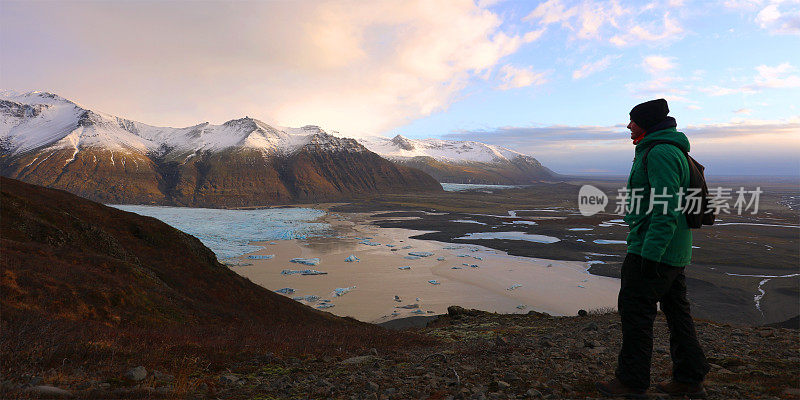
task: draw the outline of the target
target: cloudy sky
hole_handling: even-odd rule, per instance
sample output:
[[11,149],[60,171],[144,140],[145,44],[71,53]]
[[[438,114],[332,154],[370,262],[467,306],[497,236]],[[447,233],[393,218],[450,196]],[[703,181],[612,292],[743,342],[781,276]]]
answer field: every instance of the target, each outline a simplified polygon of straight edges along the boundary
[[556,0],[540,1],[275,1],[201,2],[180,1],[72,2],[20,2],[0,1],[0,88],[21,91],[40,90],[54,92],[90,108],[155,125],[186,126],[206,121],[219,123],[246,115],[286,127],[316,124],[352,136],[401,134],[413,138],[433,137],[475,140],[501,145],[533,155],[559,173],[628,173],[632,150],[625,127],[631,106],[651,98],[666,97],[681,129],[691,137],[694,157],[707,165],[711,174],[800,174],[800,0],[673,0],[633,1]]

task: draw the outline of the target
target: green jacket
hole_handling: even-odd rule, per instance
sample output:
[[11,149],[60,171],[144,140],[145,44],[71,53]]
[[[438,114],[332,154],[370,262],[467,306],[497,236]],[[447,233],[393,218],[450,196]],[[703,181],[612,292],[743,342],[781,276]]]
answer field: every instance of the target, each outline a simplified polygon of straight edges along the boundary
[[[624,219],[630,229],[627,239],[628,252],[636,254],[648,259],[676,266],[685,266],[691,261],[692,233],[682,212],[676,209],[679,205],[678,193],[681,187],[686,191],[689,185],[690,178],[688,162],[680,149],[670,144],[658,144],[651,149],[647,158],[647,176],[642,164],[642,158],[649,143],[658,140],[670,140],[688,153],[690,146],[687,136],[673,128],[669,128],[653,132],[648,132],[635,148],[635,156],[628,181],[628,205]],[[654,188],[656,195],[662,194],[665,187],[668,198],[657,197],[651,212],[647,212],[650,207],[650,188]],[[636,193],[641,196],[639,209],[630,206],[633,200],[633,191],[637,188],[641,188]],[[667,212],[663,212],[664,206],[666,202]]]

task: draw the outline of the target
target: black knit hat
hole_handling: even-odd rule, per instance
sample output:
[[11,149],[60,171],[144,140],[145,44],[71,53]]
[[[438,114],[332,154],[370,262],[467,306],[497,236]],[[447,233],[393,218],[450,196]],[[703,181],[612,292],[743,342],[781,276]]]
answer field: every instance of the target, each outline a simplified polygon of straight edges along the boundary
[[634,122],[640,127],[646,131],[650,131],[651,128],[666,119],[669,112],[667,101],[663,98],[645,102],[637,105],[630,112],[630,120]]

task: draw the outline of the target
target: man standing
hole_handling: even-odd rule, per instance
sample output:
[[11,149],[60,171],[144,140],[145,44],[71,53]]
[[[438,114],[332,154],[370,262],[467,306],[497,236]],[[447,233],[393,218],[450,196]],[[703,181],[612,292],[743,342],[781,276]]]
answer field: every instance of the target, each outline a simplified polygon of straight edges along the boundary
[[[628,181],[628,208],[624,219],[630,230],[627,239],[628,250],[621,269],[621,285],[618,302],[623,340],[614,379],[608,382],[599,382],[596,387],[603,395],[643,399],[650,384],[650,372],[653,341],[653,325],[659,303],[666,318],[670,333],[670,352],[673,363],[673,380],[657,384],[658,391],[677,396],[702,397],[706,395],[702,382],[710,367],[697,339],[687,296],[684,270],[691,257],[692,233],[680,208],[680,194],[686,195],[690,179],[688,162],[684,153],[689,151],[689,141],[684,134],[676,130],[676,120],[666,115],[670,112],[666,100],[658,99],[639,104],[631,110],[629,127],[635,148],[635,156]],[[653,144],[657,141],[670,143]]]

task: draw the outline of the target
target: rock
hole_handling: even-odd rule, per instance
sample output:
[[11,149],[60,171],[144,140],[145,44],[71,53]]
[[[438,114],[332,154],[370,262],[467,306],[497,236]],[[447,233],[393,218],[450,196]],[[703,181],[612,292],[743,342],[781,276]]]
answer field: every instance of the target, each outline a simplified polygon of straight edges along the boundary
[[543,397],[542,393],[537,390],[533,388],[530,388],[525,394],[528,398],[539,399],[543,398]]
[[480,313],[478,310],[466,309],[460,306],[455,305],[447,307],[448,314],[450,317],[463,316],[474,316]]
[[768,329],[763,329],[759,330],[759,336],[765,338],[774,336],[774,330],[770,328],[766,328]]
[[64,398],[73,397],[72,393],[66,390],[57,387],[46,385],[37,385],[39,386],[34,386],[26,390],[32,393],[36,393],[37,395],[49,398]]
[[146,369],[142,366],[137,366],[137,367],[127,370],[123,376],[126,379],[131,381],[138,382],[143,380],[147,377],[147,373]]
[[585,310],[582,309],[578,311],[578,316],[583,317],[587,316],[588,314],[589,313]]
[[379,385],[376,383],[372,381],[368,381],[365,386],[366,389],[371,392],[377,392],[379,389]]
[[163,373],[157,370],[153,370],[152,373],[155,380],[163,381],[166,382],[170,382],[174,380],[174,376],[169,374]]
[[235,384],[239,381],[239,377],[233,374],[225,374],[219,377],[219,383],[225,386],[229,386]]
[[586,331],[598,331],[598,325],[594,322],[590,322],[580,329],[581,332]]
[[371,355],[375,356],[376,357],[378,356],[378,352],[376,348],[371,348],[369,351]]
[[497,388],[501,390],[505,390],[511,387],[511,385],[505,381],[499,380],[497,382]]

